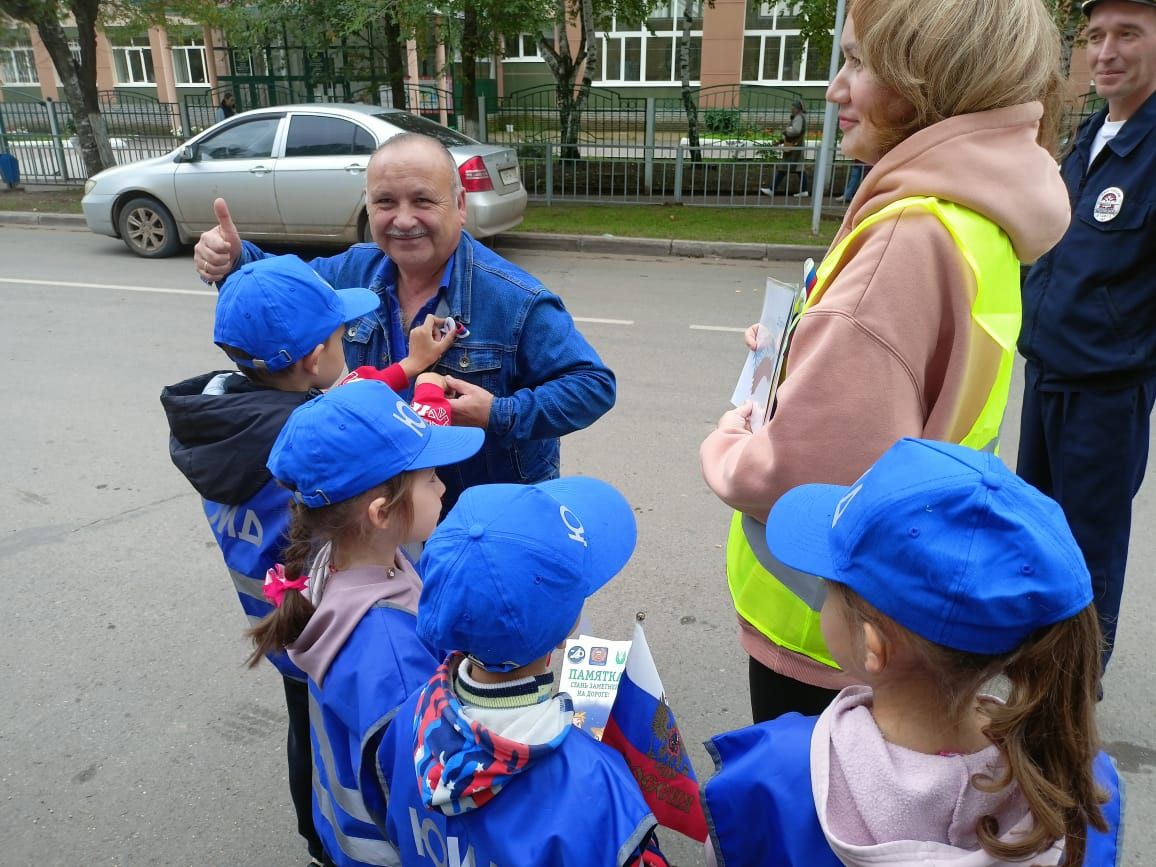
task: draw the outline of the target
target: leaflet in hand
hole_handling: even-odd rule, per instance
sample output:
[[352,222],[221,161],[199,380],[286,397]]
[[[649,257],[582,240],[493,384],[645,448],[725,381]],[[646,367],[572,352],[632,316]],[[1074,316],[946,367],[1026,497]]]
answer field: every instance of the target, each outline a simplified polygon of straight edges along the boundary
[[613,641],[582,634],[577,639],[567,639],[558,690],[570,695],[574,708],[574,725],[585,730],[600,740],[616,694],[619,680],[624,670],[632,641]]
[[748,356],[731,399],[733,406],[739,406],[749,399],[755,404],[750,419],[751,430],[756,431],[765,423],[773,409],[775,394],[783,374],[783,366],[791,332],[805,302],[807,289],[781,282],[768,276],[762,312],[759,322],[756,348]]

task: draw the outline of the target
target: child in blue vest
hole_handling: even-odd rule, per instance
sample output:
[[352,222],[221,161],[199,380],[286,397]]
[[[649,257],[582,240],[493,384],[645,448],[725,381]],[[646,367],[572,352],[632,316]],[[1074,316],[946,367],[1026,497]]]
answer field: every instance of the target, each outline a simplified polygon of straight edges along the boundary
[[529,486],[485,485],[467,489],[429,540],[420,562],[425,581],[418,610],[418,633],[427,643],[453,650],[434,676],[402,706],[379,746],[378,759],[389,802],[380,820],[405,865],[589,865],[666,864],[650,844],[656,823],[621,755],[572,725],[573,708],[569,696],[554,693],[549,656],[576,626],[585,599],[621,571],[633,552],[637,532],[631,507],[613,487],[592,478],[570,477]]
[[373,767],[371,749],[399,706],[437,668],[436,652],[417,637],[415,611],[422,584],[401,546],[426,540],[437,524],[444,488],[435,468],[468,458],[480,448],[485,434],[480,428],[431,426],[422,420],[406,401],[379,381],[354,381],[312,399],[292,413],[273,446],[267,464],[272,475],[292,492],[291,517],[283,563],[268,570],[265,592],[277,609],[250,632],[255,648],[250,662],[255,665],[264,654],[287,650],[290,660],[307,674],[314,773],[314,822],[329,861],[339,866],[397,864],[397,855],[372,823],[362,795],[363,775]]
[[[795,714],[716,737],[707,744],[719,769],[702,793],[711,831],[707,862],[722,865],[948,865],[964,867],[1010,863],[1116,865],[1121,821],[1118,777],[1109,757],[1098,752],[1094,711],[1100,671],[1100,639],[1087,568],[1058,505],[1013,475],[995,456],[954,445],[905,438],[894,446],[852,486],[804,485],[785,494],[771,511],[766,535],[771,552],[790,567],[829,580],[820,624],[836,661],[865,685],[845,688],[819,718]],[[995,677],[1004,678],[1005,700],[983,694]]]
[[[257,261],[238,270],[223,285],[215,310],[214,340],[238,366],[236,371],[213,371],[164,388],[161,399],[170,427],[171,459],[204,499],[204,511],[234,582],[243,609],[253,625],[274,609],[261,590],[267,570],[281,559],[289,516],[286,491],[274,481],[265,464],[272,444],[292,411],[333,384],[344,368],[341,336],[347,323],[373,313],[381,299],[367,288],[336,291],[294,255]],[[268,657],[283,676],[289,723],[287,742],[290,788],[299,830],[315,863],[321,863],[323,848],[312,824],[312,773],[305,674],[281,652]],[[411,334],[411,356],[383,371],[365,370],[361,374],[402,383],[434,363],[453,340],[439,337],[438,322],[426,322]],[[420,387],[414,397],[434,404],[439,395],[436,383]]]

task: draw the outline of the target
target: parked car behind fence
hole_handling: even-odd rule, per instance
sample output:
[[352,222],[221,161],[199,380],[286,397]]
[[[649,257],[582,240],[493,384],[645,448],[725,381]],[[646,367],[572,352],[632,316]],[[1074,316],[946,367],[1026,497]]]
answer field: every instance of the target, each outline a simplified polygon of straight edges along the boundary
[[238,114],[195,136],[166,155],[108,169],[87,180],[82,206],[90,230],[122,239],[132,252],[151,258],[170,256],[215,224],[212,201],[224,196],[244,238],[344,245],[370,239],[365,209],[365,172],[371,155],[381,143],[402,132],[417,132],[439,139],[453,154],[466,195],[468,232],[482,238],[513,228],[522,220],[527,200],[514,147],[484,144],[425,118],[399,110],[360,104],[319,103],[260,108]]

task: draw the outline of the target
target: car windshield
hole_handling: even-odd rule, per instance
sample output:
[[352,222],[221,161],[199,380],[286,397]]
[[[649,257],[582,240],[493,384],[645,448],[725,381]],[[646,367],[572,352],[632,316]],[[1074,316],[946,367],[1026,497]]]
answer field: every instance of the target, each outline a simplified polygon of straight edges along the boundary
[[447,147],[476,144],[474,140],[465,135],[420,116],[403,112],[389,112],[374,115],[378,118],[406,132],[419,133],[436,139]]

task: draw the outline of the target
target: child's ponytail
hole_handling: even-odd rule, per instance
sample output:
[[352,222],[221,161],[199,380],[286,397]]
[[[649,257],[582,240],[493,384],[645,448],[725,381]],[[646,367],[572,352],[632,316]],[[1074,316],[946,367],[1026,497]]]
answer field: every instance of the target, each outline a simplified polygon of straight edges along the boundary
[[[282,651],[299,637],[314,612],[314,607],[305,594],[293,589],[282,594],[277,608],[247,632],[255,647],[247,662],[249,667],[255,667],[266,654]],[[288,531],[288,544],[283,554],[284,580],[295,583],[305,573],[315,552],[315,542],[310,510],[293,500],[290,505],[291,515]]]
[[1009,659],[1003,672],[1010,681],[1010,694],[1005,704],[991,702],[983,708],[991,720],[984,732],[1006,758],[1005,772],[997,779],[979,777],[973,782],[983,791],[997,791],[1013,781],[1019,786],[1035,821],[1030,832],[1012,842],[1000,841],[1000,829],[992,816],[984,817],[976,832],[985,851],[1002,860],[1017,861],[1046,851],[1058,838],[1065,840],[1065,865],[1083,864],[1089,825],[1101,831],[1108,830],[1100,807],[1108,798],[1095,784],[1091,765],[1099,747],[1094,714],[1101,671],[1101,637],[1094,607],[1089,606],[1073,617],[1040,630]]

